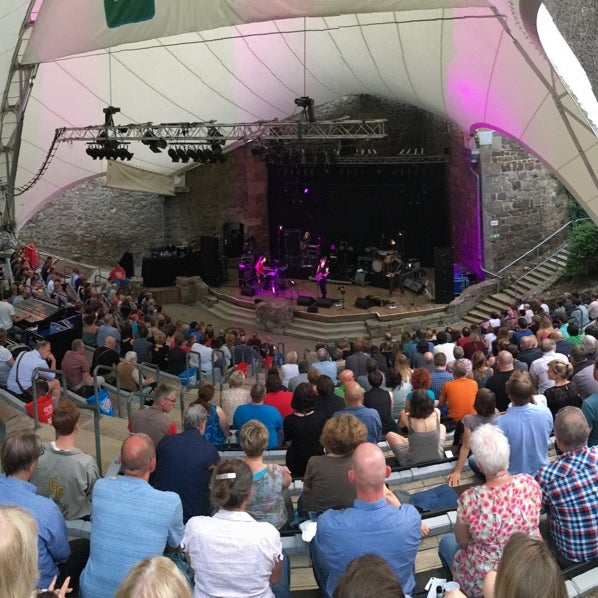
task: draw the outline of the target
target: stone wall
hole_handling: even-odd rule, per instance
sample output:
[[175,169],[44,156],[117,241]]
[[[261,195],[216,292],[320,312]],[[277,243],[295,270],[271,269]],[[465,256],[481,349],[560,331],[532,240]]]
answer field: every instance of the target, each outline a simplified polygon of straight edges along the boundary
[[512,141],[498,134],[493,134],[491,145],[480,147],[480,162],[482,186],[482,219],[484,235],[485,261],[487,270],[496,272],[548,237],[568,221],[569,195],[565,189],[540,162]]
[[22,242],[32,241],[46,250],[66,258],[106,266],[119,259],[125,251],[132,251],[138,267],[141,263],[141,258],[151,246],[164,244],[164,197],[154,194],[106,188],[106,177],[97,177],[64,192],[42,207],[20,230],[19,237]]
[[247,147],[242,147],[228,154],[227,161],[223,164],[212,164],[204,165],[188,170],[186,176],[186,185],[190,191],[165,198],[165,236],[176,242],[183,242],[203,236],[217,236],[222,239],[223,225],[227,222],[240,222],[244,224],[246,237],[252,235],[259,240],[266,240],[268,232],[267,189],[267,170],[262,157],[253,156]]

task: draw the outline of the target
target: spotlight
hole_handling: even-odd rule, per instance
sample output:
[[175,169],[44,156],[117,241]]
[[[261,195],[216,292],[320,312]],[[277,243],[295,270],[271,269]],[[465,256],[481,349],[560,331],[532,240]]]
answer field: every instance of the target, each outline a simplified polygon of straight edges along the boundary
[[161,151],[167,147],[167,143],[165,140],[158,137],[150,130],[147,130],[144,134],[141,140],[142,143],[150,148],[151,151],[155,153],[161,153]]
[[86,149],[86,153],[95,160],[99,158],[100,156],[99,148],[93,145],[89,145]]
[[176,150],[178,156],[181,161],[181,162],[186,163],[189,161],[189,157],[185,149],[181,147],[180,147]]
[[171,147],[170,147],[167,152],[169,157],[170,157],[173,162],[179,162],[179,157],[175,148]]
[[216,157],[214,153],[211,149],[207,148],[206,147],[203,151],[203,153],[205,158],[205,162],[209,162],[214,163],[216,162]]

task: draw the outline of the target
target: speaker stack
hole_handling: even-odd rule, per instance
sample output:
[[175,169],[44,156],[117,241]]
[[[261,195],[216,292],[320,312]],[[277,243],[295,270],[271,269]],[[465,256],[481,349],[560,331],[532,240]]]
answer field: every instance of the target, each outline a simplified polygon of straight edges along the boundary
[[200,274],[205,283],[211,286],[216,286],[222,282],[221,277],[221,272],[219,256],[219,242],[218,237],[200,236]]
[[453,271],[453,252],[451,247],[434,247],[435,274],[435,299],[437,303],[450,303],[454,298]]

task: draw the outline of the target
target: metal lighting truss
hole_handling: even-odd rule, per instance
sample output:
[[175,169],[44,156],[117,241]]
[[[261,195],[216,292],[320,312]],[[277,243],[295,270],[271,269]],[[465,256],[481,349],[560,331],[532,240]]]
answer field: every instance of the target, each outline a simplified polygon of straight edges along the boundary
[[289,122],[223,123],[209,122],[187,123],[162,123],[157,125],[152,123],[120,125],[96,125],[84,127],[62,128],[56,130],[58,142],[84,141],[94,143],[110,138],[119,142],[147,141],[153,138],[162,139],[171,144],[206,144],[219,143],[223,145],[228,141],[246,142],[259,140],[263,141],[300,142],[316,142],[349,139],[381,139],[386,137],[385,127],[386,119],[375,119],[371,120],[355,120],[304,122]]

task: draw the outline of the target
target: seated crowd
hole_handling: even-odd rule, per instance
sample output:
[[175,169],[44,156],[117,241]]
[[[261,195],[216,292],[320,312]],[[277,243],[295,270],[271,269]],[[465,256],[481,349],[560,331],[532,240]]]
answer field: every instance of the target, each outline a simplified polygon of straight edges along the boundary
[[[598,503],[595,487],[598,471],[598,365],[592,320],[598,316],[598,298],[587,309],[579,297],[565,298],[551,317],[544,301],[491,315],[483,325],[456,330],[423,330],[394,341],[390,332],[379,346],[359,337],[353,343],[319,344],[301,359],[292,351],[283,359],[269,339],[234,331],[217,333],[209,324],[172,322],[147,292],[137,302],[121,292],[127,279],[116,272],[101,301],[87,285],[88,298],[79,305],[84,324],[82,339],[76,339],[61,362],[69,389],[84,396],[92,393],[94,366],[116,367],[123,389],[148,388],[152,404],[133,412],[121,451],[122,476],[101,479],[94,461],[75,446],[81,412],[74,401],[60,398],[61,388],[52,372],[40,373],[40,391],[51,393],[56,402],[53,420],[57,440],[43,445],[33,432],[12,433],[3,444],[0,505],[16,505],[27,512],[0,506],[0,529],[40,538],[29,572],[19,580],[24,598],[36,588],[53,588],[56,596],[65,596],[69,585],[83,598],[137,595],[122,589],[141,585],[147,573],[185,586],[179,595],[208,596],[290,596],[290,561],[282,547],[280,531],[306,519],[317,520],[317,531],[309,547],[316,581],[323,596],[350,596],[352,585],[368,574],[395,596],[415,593],[415,559],[420,543],[429,531],[415,506],[401,502],[385,483],[391,472],[379,443],[385,439],[399,467],[443,460],[447,431],[452,433],[458,457],[447,483],[458,487],[466,461],[482,482],[460,492],[454,532],[441,539],[438,556],[460,588],[449,596],[509,596],[526,583],[539,595],[566,596],[560,568],[598,558]],[[182,433],[167,415],[177,402],[175,389],[140,375],[135,363],[149,362],[170,373],[182,374],[189,362],[204,380],[184,412]],[[6,359],[6,389],[28,401],[31,395],[31,374],[36,367],[57,369],[50,343],[40,340],[33,350]],[[90,520],[91,540],[68,540],[66,520]],[[264,462],[264,451],[284,447],[286,466]],[[236,438],[246,458],[226,459],[220,451]],[[265,368],[265,382],[244,387],[245,371]],[[288,489],[293,478],[303,480],[302,492],[295,510]],[[518,558],[537,563],[537,570],[527,578],[517,570]],[[60,279],[47,259],[45,287],[56,289]],[[216,369],[225,383],[217,406],[211,375]],[[549,438],[554,433],[557,457],[549,459]],[[94,348],[92,365],[86,363],[85,345]],[[8,549],[0,540],[0,563]],[[88,283],[77,277],[76,293]]]

